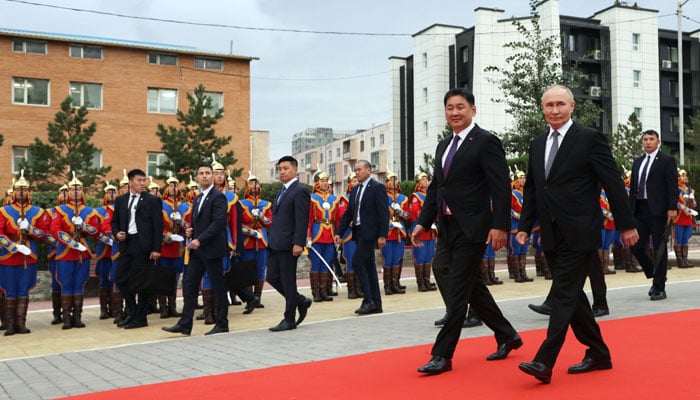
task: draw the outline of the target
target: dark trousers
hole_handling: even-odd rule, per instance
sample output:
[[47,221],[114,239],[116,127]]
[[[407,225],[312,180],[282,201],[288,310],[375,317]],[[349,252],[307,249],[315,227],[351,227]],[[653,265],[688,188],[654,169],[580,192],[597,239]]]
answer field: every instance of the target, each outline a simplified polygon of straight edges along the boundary
[[598,257],[597,250],[572,250],[566,242],[563,234],[554,223],[554,235],[556,242],[553,250],[545,252],[546,259],[553,273],[553,282],[550,292],[549,302],[552,307],[546,338],[540,347],[534,359],[552,368],[555,363],[566,336],[569,325],[577,339],[587,347],[586,355],[595,359],[610,359],[609,350],[603,340],[600,329],[593,316],[590,304],[583,290],[584,284],[591,265],[600,264],[594,260]]
[[440,294],[446,307],[446,312],[449,313],[450,309],[448,302],[449,271],[450,262],[448,248],[446,244],[446,240],[437,240],[436,243],[435,253],[432,262],[432,269],[438,288]]
[[128,288],[129,282],[129,273],[132,268],[137,268],[141,265],[154,262],[149,260],[150,252],[141,248],[141,241],[138,235],[129,235],[126,239],[123,248],[120,252],[115,268],[115,282],[121,293],[125,301],[126,306],[133,321],[140,322],[147,322],[148,307],[151,295],[144,293],[138,293],[138,304],[136,298],[137,293],[133,292]]
[[441,235],[437,241],[444,241],[449,268],[447,304],[448,308],[447,321],[443,326],[438,334],[434,345],[431,354],[448,358],[452,358],[461,333],[469,305],[489,328],[494,331],[496,340],[499,345],[504,343],[513,338],[517,332],[510,323],[503,315],[481,277],[480,272],[480,267],[486,246],[484,243],[472,243],[468,242],[458,223],[449,219],[443,218],[441,226]]
[[204,258],[199,250],[190,250],[190,260],[184,282],[184,303],[181,317],[177,325],[192,329],[193,321],[193,316],[199,292],[201,281],[205,272],[208,274],[216,301],[216,307],[215,314],[216,326],[224,329],[228,329],[228,307],[227,288],[224,281],[223,270],[223,257],[209,258]]
[[270,285],[278,291],[285,299],[285,304],[284,319],[290,324],[295,325],[296,309],[306,298],[297,291],[296,277],[298,256],[294,256],[291,251],[282,251],[270,249],[269,254],[266,279]]
[[[635,215],[637,223],[637,229],[639,236],[639,241],[630,249],[639,262],[642,267],[647,278],[653,278],[653,287],[664,292],[667,273],[668,256],[665,247],[657,266],[654,259],[653,261],[646,252],[650,236],[653,248],[656,250],[660,247],[667,219],[667,216],[658,216],[652,215],[646,200],[637,200],[635,207]],[[660,255],[656,254],[657,260]]]
[[375,253],[376,240],[368,240],[362,239],[359,229],[355,228],[353,232],[353,239],[356,244],[356,249],[352,261],[352,267],[357,277],[360,281],[364,295],[363,300],[363,304],[369,304],[373,303],[377,308],[382,308],[382,300],[376,268]]
[[[606,293],[607,293],[607,287],[603,270],[603,268],[598,257],[596,257],[589,266],[588,271],[588,276],[591,287],[593,302],[592,309],[597,310],[607,310],[608,308]],[[547,296],[544,303],[545,303],[551,307],[552,303],[550,300],[551,298],[551,286],[550,291]],[[549,266],[550,272],[554,273],[553,267],[556,268],[555,266]]]

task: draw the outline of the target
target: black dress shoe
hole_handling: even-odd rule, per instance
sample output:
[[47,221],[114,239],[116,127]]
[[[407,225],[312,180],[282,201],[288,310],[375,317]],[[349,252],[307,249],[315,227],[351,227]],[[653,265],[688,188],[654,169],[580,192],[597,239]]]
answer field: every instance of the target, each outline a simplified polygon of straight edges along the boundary
[[148,325],[147,321],[142,321],[132,320],[131,322],[125,325],[124,324],[124,329],[134,329],[138,328],[147,327]]
[[593,315],[595,318],[607,315],[609,315],[609,309],[605,308],[593,308],[592,311]]
[[311,306],[313,302],[311,298],[304,297],[304,300],[303,300],[298,304],[297,309],[298,307],[299,316],[295,323],[295,327],[302,323],[306,317],[308,312],[308,310]]
[[228,333],[229,331],[230,330],[226,327],[221,327],[217,325],[215,325],[211,330],[205,333],[205,335],[212,335],[222,333]]
[[523,362],[519,364],[519,369],[527,374],[533,376],[537,379],[546,384],[551,383],[551,375],[552,373],[551,368],[538,361],[533,361],[531,362]]
[[117,322],[117,327],[123,328],[124,327],[128,324],[132,322],[133,318],[130,314],[123,319],[123,320],[118,323]]
[[612,369],[612,365],[611,360],[608,359],[596,360],[587,356],[582,360],[582,362],[569,367],[568,372],[570,374],[574,374],[585,373],[597,370],[603,370]]
[[176,325],[169,327],[162,327],[161,329],[164,331],[171,333],[181,333],[188,336],[191,334],[191,327],[187,328],[181,325],[177,324]]
[[541,305],[529,304],[528,306],[531,310],[544,315],[551,315],[552,310],[550,306],[546,303],[544,303]]
[[446,313],[441,319],[435,321],[434,324],[436,326],[440,327],[444,325],[447,322],[448,316]]
[[506,342],[499,345],[497,351],[487,356],[486,360],[498,360],[505,359],[512,350],[520,348],[524,344],[521,338],[517,333],[514,337]]
[[246,304],[245,309],[242,314],[251,314],[260,303],[260,302],[259,298],[254,296],[253,299],[249,300]]
[[656,290],[655,286],[653,285],[652,285],[649,290],[648,292],[648,296],[652,296]]
[[658,290],[658,289],[654,291],[650,297],[650,300],[654,301],[666,299],[667,297],[666,292],[662,290]]
[[482,321],[478,316],[474,315],[468,315],[463,324],[463,328],[468,328],[475,327],[483,325]]
[[269,330],[273,332],[277,332],[296,329],[295,325],[290,323],[285,320],[282,320],[279,324],[273,327],[269,328]]
[[355,310],[355,313],[359,315],[366,315],[375,313],[379,312],[380,313],[383,311],[380,309],[378,310],[374,303],[366,303],[368,304],[363,304],[359,309]]
[[452,370],[452,366],[451,359],[445,358],[440,356],[434,355],[428,363],[418,368],[418,372],[423,373],[430,375],[434,375],[438,374]]

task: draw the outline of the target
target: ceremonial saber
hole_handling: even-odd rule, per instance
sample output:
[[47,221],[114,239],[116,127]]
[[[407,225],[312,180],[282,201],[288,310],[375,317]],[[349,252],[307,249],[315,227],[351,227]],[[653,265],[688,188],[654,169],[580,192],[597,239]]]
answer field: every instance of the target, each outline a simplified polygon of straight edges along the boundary
[[315,253],[319,258],[322,262],[325,267],[326,267],[333,277],[334,280],[338,286],[339,287],[341,286],[341,282],[340,282],[332,268],[330,266],[317,250],[315,249],[311,246],[307,246],[307,249],[309,249]]

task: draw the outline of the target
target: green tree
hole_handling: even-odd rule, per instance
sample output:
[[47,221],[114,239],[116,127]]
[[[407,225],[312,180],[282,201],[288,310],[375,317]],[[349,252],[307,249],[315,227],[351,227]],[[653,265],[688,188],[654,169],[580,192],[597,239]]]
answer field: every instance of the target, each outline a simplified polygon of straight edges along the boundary
[[[540,18],[535,5],[540,1],[530,0],[531,18],[529,27],[520,19],[513,20],[521,39],[504,44],[504,47],[512,49],[513,54],[506,58],[505,63],[506,67],[490,66],[485,68],[485,72],[494,72],[500,74],[501,78],[489,80],[500,87],[503,97],[491,100],[505,105],[507,113],[513,117],[513,125],[502,134],[505,149],[509,153],[521,156],[527,154],[531,139],[545,131],[546,123],[540,107],[542,95],[546,88],[554,84],[563,84],[572,89],[579,88],[585,79],[584,75],[579,72],[576,65],[562,67],[561,40],[557,35],[544,36],[539,22]],[[601,111],[597,104],[588,100],[579,100],[576,106],[573,117],[580,125],[596,125]]]
[[685,165],[698,164],[700,163],[700,112],[696,112],[690,119],[690,124],[686,125],[684,133],[684,144],[685,142],[684,151]]
[[618,166],[624,168],[631,168],[632,161],[641,154],[641,138],[643,129],[642,124],[638,119],[634,112],[628,118],[626,124],[618,124],[616,131],[610,137],[610,144],[612,153]]
[[93,165],[93,159],[100,150],[90,142],[97,130],[97,124],[93,122],[88,124],[88,111],[85,107],[75,108],[72,104],[73,99],[69,96],[60,104],[60,111],[55,114],[54,121],[50,121],[47,128],[48,143],[35,136],[34,142],[28,146],[29,157],[20,166],[25,169],[25,177],[35,184],[39,191],[53,191],[72,178],[71,172],[74,171],[88,193],[92,193],[93,185],[111,170],[111,167],[98,167]]
[[[156,133],[162,144],[161,149],[168,159],[157,167],[171,172],[180,180],[187,180],[200,163],[211,161],[211,154],[216,153],[216,160],[225,166],[234,165],[237,161],[232,150],[219,155],[219,151],[231,142],[232,136],[217,137],[214,127],[223,116],[224,108],[215,109],[212,103],[212,98],[206,95],[204,86],[200,84],[194,90],[194,94],[187,93],[187,98],[190,104],[186,114],[179,109],[176,114],[179,127],[171,126],[166,127],[162,124],[158,124],[158,129]],[[232,177],[241,176],[242,168],[232,170]]]
[[[423,165],[418,166],[419,171],[427,174],[431,177],[433,176],[434,158],[434,154],[423,153]],[[453,131],[449,124],[446,124],[442,132],[437,138],[438,143],[443,140],[452,137]]]

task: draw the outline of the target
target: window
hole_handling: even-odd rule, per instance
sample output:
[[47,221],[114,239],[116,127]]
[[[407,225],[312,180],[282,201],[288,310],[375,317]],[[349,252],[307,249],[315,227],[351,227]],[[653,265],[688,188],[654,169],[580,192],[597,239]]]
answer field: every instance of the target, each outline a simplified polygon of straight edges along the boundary
[[324,162],[323,159],[324,155],[323,152],[320,152],[319,155],[319,163],[323,163]]
[[632,36],[632,49],[635,51],[639,50],[640,38],[640,34],[636,33],[633,33]]
[[427,138],[428,134],[428,122],[426,121],[425,122],[424,120],[423,125],[424,134]]
[[370,163],[371,163],[373,167],[375,167],[379,168],[380,157],[379,156],[379,151],[375,151],[371,153],[370,158]]
[[147,155],[147,174],[150,176],[161,176],[165,175],[166,171],[159,168],[159,166],[169,161],[166,155],[162,153],[148,152]]
[[461,55],[462,63],[468,63],[469,61],[469,48],[470,47],[466,46],[462,48],[461,49]]
[[331,182],[335,181],[336,171],[336,164],[334,163],[332,164],[330,164],[328,168],[328,174]]
[[639,70],[634,70],[633,73],[633,86],[635,87],[639,87],[640,85],[641,75],[641,71]]
[[670,119],[670,128],[671,132],[678,133],[679,133],[679,117],[677,116],[671,116]]
[[641,119],[642,109],[643,108],[638,107],[634,107],[634,113],[638,120]]
[[12,174],[18,174],[21,168],[21,164],[25,161],[30,161],[30,155],[28,147],[20,146],[13,146],[12,151]]
[[669,46],[668,48],[669,58],[671,61],[672,62],[677,63],[678,61],[678,48],[676,47],[671,47]]
[[332,150],[328,150],[328,154],[327,158],[329,162],[332,158]]
[[91,83],[71,82],[70,85],[70,94],[73,100],[73,106],[80,107],[85,106],[86,108],[97,109],[102,109],[102,85],[100,84]]
[[360,142],[360,152],[364,152],[365,150],[365,142],[366,141],[362,140]]
[[47,43],[41,42],[32,41],[24,40],[13,40],[13,51],[18,52],[40,54],[47,54]]
[[349,166],[346,164],[345,164],[343,169],[344,173],[344,177],[345,176],[349,175]]
[[427,103],[428,103],[428,91],[427,87],[424,87],[423,90],[424,102]]
[[178,57],[177,55],[158,53],[148,53],[148,63],[153,64],[174,66],[178,65]]
[[103,58],[102,49],[101,47],[84,45],[80,45],[74,44],[75,45],[70,45],[69,52],[70,57],[82,58],[101,59]]
[[223,61],[218,59],[210,59],[195,57],[195,68],[201,69],[205,69],[222,70],[223,68]]
[[371,140],[371,148],[374,148],[376,146],[376,142],[375,137],[371,137],[370,142]]
[[380,134],[380,146],[384,145],[384,134]]
[[576,35],[572,34],[569,34],[568,37],[568,50],[571,51],[576,51],[577,49],[577,45],[576,47],[577,40]]
[[175,114],[177,110],[177,90],[170,89],[148,88],[148,112],[159,113]]
[[422,54],[424,67],[427,68],[428,66],[428,57],[427,52]]
[[102,151],[100,150],[96,150],[91,161],[91,168],[101,168],[102,166]]
[[49,80],[25,78],[13,78],[13,103],[18,104],[45,105],[49,105]]
[[340,157],[341,150],[339,146],[337,149],[336,147],[336,157]]
[[669,81],[669,95],[673,97],[674,98],[678,98],[679,96],[679,94],[678,89],[679,89],[677,81]]
[[205,92],[205,96],[208,96],[212,100],[211,104],[212,108],[205,111],[204,115],[209,116],[213,116],[217,113],[220,108],[223,108],[223,94],[215,92]]

